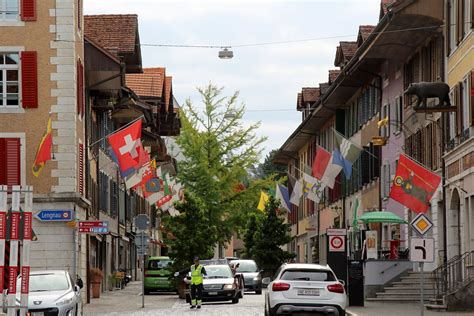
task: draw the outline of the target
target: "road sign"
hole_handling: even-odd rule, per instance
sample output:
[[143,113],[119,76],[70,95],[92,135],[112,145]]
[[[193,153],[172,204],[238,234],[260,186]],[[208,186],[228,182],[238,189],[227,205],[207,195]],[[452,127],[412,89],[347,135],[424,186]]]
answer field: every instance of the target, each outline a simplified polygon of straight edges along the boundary
[[109,232],[108,225],[108,221],[79,221],[79,232],[82,233],[101,234],[105,234]]
[[145,214],[139,214],[135,219],[135,223],[136,227],[140,230],[145,230],[148,228],[149,224],[149,219],[147,215]]
[[434,262],[434,254],[435,250],[434,243],[434,238],[418,238],[412,237],[410,240],[410,262]]
[[327,229],[327,235],[330,236],[346,236],[347,234],[347,230],[345,229]]
[[149,237],[150,236],[146,235],[141,236],[140,234],[136,236],[135,241],[134,241],[136,246],[139,247],[143,245],[148,245],[149,241]]
[[41,221],[64,221],[68,222],[72,220],[72,211],[70,210],[39,210],[35,215],[34,214],[35,218]]
[[344,252],[345,250],[345,237],[343,236],[329,236],[329,251],[332,252]]
[[433,223],[431,221],[425,214],[421,213],[413,219],[410,224],[411,224],[412,228],[421,236],[423,236],[433,227]]

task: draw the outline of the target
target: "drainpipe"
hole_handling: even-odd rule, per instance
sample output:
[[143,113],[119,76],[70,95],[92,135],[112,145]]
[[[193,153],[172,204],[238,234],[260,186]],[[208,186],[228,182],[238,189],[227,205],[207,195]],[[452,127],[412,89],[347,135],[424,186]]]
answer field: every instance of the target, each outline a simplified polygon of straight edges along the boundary
[[[448,225],[447,225],[446,192],[446,168],[444,155],[445,143],[445,119],[446,121],[445,115],[442,115],[441,142],[442,149],[441,152],[441,156],[442,178],[442,196],[443,200],[442,204],[443,214],[443,240],[444,246],[443,263],[446,267],[448,261],[447,256],[447,229]],[[443,269],[444,289],[446,292],[447,288],[447,273],[446,269]]]

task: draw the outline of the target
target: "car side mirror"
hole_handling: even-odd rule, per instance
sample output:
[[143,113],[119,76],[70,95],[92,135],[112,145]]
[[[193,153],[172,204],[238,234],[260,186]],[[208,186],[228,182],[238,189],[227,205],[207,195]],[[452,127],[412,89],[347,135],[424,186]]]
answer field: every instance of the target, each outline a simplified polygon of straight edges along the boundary
[[79,277],[77,277],[76,284],[79,288],[80,289],[82,289],[84,285],[82,279]]
[[77,292],[79,292],[81,288],[77,285],[74,286],[74,291]]
[[346,285],[344,280],[338,279],[339,284],[340,282],[345,288]]
[[262,279],[262,284],[265,285],[269,285],[271,281],[272,280],[268,277],[266,277]]

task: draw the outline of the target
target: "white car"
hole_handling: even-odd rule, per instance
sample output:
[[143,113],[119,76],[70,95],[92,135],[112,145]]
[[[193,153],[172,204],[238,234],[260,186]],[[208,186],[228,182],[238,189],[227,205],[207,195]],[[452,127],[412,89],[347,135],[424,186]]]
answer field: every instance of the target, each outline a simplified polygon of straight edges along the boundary
[[337,279],[334,273],[330,267],[314,264],[283,264],[277,271],[272,282],[269,277],[262,280],[262,284],[268,284],[268,289],[265,299],[265,316],[270,316],[283,314],[302,313],[322,313],[326,315],[345,315],[345,310],[347,306],[347,298],[343,281]]
[[[34,316],[45,316],[49,315],[68,316],[74,316],[81,315],[82,301],[81,290],[83,283],[79,278],[75,283],[67,271],[57,270],[47,270],[45,271],[33,271],[30,273],[29,284],[28,309],[29,315]],[[21,293],[17,293],[16,304],[20,304]],[[17,288],[20,289],[21,283],[21,277],[17,278]]]

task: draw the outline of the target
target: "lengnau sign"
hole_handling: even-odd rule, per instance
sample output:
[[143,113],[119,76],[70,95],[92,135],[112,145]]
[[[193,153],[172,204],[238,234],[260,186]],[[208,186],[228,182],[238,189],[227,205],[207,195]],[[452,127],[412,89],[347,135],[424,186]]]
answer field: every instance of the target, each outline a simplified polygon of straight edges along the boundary
[[40,210],[34,215],[36,219],[40,220],[41,221],[71,221],[73,220],[72,215],[72,211],[70,210]]

